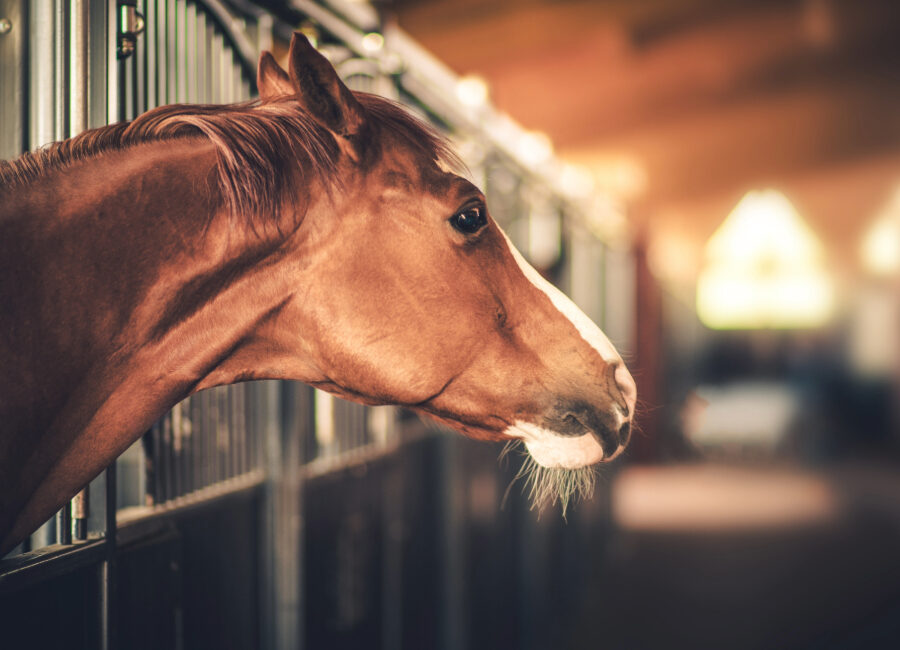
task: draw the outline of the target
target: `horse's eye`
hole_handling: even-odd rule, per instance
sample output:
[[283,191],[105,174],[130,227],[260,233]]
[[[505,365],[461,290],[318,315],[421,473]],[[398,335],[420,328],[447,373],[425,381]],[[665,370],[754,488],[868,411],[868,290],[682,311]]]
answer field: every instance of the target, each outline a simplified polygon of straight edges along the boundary
[[470,207],[452,216],[450,220],[452,226],[459,231],[466,234],[473,234],[481,229],[487,222],[484,209],[481,207]]

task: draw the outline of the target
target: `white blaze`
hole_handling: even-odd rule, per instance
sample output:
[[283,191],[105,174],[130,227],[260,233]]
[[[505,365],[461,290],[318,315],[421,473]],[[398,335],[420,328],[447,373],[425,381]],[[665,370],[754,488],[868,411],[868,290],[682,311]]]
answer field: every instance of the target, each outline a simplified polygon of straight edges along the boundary
[[[517,421],[505,431],[506,435],[523,439],[530,454],[538,464],[547,467],[577,468],[603,461],[605,451],[608,459],[622,450],[604,450],[598,440],[591,433],[576,437],[563,436],[534,424],[521,421]],[[503,233],[510,251],[526,278],[547,296],[556,309],[573,324],[581,337],[608,363],[621,363],[621,357],[609,340],[596,324],[563,293],[539,274],[524,258],[507,236]],[[634,394],[633,380],[622,364],[615,378],[620,383],[631,383],[624,391]],[[629,410],[633,410],[633,403],[628,403]],[[620,416],[623,422],[627,418]]]
[[513,256],[526,278],[536,287],[547,295],[554,307],[573,324],[583,339],[596,350],[607,363],[621,361],[621,357],[604,333],[600,329],[575,303],[556,287],[545,279],[529,264],[515,247],[507,235],[501,231]]

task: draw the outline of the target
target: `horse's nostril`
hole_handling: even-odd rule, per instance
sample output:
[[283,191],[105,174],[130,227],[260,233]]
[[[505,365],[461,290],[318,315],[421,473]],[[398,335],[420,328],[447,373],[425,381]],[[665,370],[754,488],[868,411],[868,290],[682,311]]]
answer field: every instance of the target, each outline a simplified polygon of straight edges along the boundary
[[618,431],[618,441],[620,446],[624,446],[628,444],[630,438],[631,430],[631,421],[625,421],[620,427]]

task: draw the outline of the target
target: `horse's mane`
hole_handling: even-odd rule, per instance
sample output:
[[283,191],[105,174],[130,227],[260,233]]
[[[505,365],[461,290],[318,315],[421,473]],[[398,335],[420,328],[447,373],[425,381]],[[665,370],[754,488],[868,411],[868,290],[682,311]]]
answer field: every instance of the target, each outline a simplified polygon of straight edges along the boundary
[[[53,143],[11,161],[0,161],[0,190],[25,185],[50,172],[110,151],[122,150],[141,143],[163,141],[187,137],[205,137],[214,144],[217,155],[218,183],[223,202],[233,214],[254,217],[277,216],[291,172],[304,173],[309,170],[330,186],[338,182],[336,172],[339,150],[332,136],[291,98],[285,97],[265,104],[255,101],[224,105],[173,104],[152,109],[129,122],[120,122],[86,131],[70,139]],[[398,137],[430,159],[453,169],[461,165],[444,138],[432,128],[410,114],[401,105],[368,93],[354,92],[355,97],[365,109],[371,123]]]

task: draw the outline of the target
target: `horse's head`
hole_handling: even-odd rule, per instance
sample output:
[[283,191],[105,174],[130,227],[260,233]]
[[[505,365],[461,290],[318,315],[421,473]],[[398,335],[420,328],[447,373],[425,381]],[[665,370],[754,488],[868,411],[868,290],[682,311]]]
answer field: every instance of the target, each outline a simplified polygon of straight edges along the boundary
[[636,397],[635,383],[609,339],[574,304],[527,263],[490,216],[483,194],[472,183],[446,169],[447,154],[439,137],[388,101],[347,90],[327,61],[301,37],[294,36],[288,75],[266,53],[260,61],[259,86],[263,102],[289,94],[333,137],[340,150],[341,185],[308,209],[293,239],[305,277],[318,279],[301,289],[283,321],[304,333],[303,354],[310,360],[307,381],[338,395],[363,402],[400,404],[429,415],[470,436],[487,440],[522,439],[536,463],[549,468],[579,468],[615,457],[628,442]]

